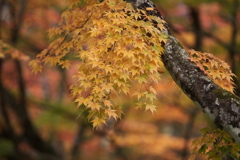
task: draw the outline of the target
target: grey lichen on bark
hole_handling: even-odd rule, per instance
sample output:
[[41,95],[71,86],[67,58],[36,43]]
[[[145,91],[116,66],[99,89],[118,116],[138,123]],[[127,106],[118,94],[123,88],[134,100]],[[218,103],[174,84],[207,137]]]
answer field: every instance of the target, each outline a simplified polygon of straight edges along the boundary
[[[166,28],[164,32],[169,35],[169,39],[164,46],[165,50],[161,57],[164,64],[166,68],[169,72],[174,80],[190,99],[192,99],[203,112],[219,127],[223,129],[230,134],[235,141],[240,145],[240,98],[233,94],[223,89],[216,84],[208,77],[204,73],[196,64],[189,59],[189,55],[185,49],[181,45],[174,36],[172,36],[168,28],[167,24],[164,24]],[[133,6],[137,8],[146,10],[148,14],[157,16],[163,19],[161,15],[156,9],[154,10],[147,11],[146,7],[155,7],[151,0],[126,0],[131,3]]]

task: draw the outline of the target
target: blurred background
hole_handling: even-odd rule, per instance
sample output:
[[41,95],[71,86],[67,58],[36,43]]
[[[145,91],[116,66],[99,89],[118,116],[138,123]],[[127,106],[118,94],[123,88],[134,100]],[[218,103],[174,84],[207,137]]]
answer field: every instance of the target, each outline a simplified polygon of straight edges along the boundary
[[[57,25],[62,12],[68,7],[64,0],[0,0],[0,160],[187,160],[191,151],[191,142],[202,134],[198,131],[204,127],[215,127],[194,104],[182,92],[172,80],[167,71],[163,74],[161,82],[155,85],[158,95],[157,110],[155,114],[143,109],[134,110],[134,100],[129,97],[121,97],[117,100],[122,104],[125,113],[121,120],[109,120],[108,125],[101,130],[95,130],[86,120],[86,113],[76,107],[70,97],[69,87],[73,81],[72,76],[76,71],[75,66],[78,62],[73,60],[71,68],[67,71],[57,67],[44,66],[42,74],[33,75],[27,63],[50,44],[47,35],[47,30]],[[227,62],[235,74],[240,78],[240,11],[240,0],[153,0],[157,7],[168,23],[173,33],[186,48],[198,50],[211,53]],[[236,89],[236,95],[240,96],[240,80],[235,77]],[[198,157],[197,160],[204,160],[206,157]]]

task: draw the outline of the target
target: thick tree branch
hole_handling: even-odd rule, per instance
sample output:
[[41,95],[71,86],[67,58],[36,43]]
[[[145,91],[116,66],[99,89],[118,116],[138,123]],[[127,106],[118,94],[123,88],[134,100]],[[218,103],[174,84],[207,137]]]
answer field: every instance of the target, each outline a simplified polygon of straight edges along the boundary
[[189,60],[189,56],[185,49],[178,42],[174,36],[170,36],[170,40],[166,43],[164,55],[162,57],[163,62],[165,66],[175,81],[180,87],[205,113],[218,127],[222,128],[226,131],[240,144],[240,98],[233,94],[223,89],[217,85],[206,76],[194,63]]
[[[221,88],[205,75],[203,71],[199,69],[196,64],[190,61],[188,52],[184,49],[174,36],[170,34],[167,24],[165,24],[166,28],[165,32],[169,34],[169,39],[164,47],[165,51],[162,57],[161,57],[166,68],[169,72],[174,80],[185,93],[189,97],[193,100],[208,117],[219,127],[223,129],[230,134],[235,141],[240,145],[240,98],[233,94]],[[157,11],[154,5],[150,0],[128,0],[132,3],[134,7],[147,10],[146,8],[149,7],[155,8],[153,11],[147,11],[147,13],[153,15],[158,16],[162,18],[161,14]]]

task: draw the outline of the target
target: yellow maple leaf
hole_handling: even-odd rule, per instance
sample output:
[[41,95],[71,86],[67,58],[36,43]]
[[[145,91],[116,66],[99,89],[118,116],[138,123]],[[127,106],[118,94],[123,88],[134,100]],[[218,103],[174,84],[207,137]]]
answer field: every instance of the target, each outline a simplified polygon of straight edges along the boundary
[[116,121],[118,117],[118,115],[116,114],[116,110],[112,110],[106,109],[105,111],[106,115],[110,118],[113,117]]
[[113,103],[112,105],[111,101],[107,100],[102,101],[104,102],[104,105],[110,108],[113,107]]
[[147,104],[146,107],[146,111],[149,110],[153,113],[156,112],[156,106],[152,104]]
[[29,66],[32,68],[32,72],[36,74],[36,73],[41,72],[42,72],[42,66],[38,63],[41,63],[37,60],[33,60],[29,62]]
[[99,111],[101,107],[101,105],[99,103],[89,102],[87,106],[87,108],[89,108],[93,110],[98,110]]
[[64,68],[68,69],[70,66],[70,61],[68,60],[62,60],[64,61],[60,61],[60,66],[61,64],[63,69]]
[[103,83],[101,86],[103,90],[104,90],[108,93],[110,93],[111,90],[115,90],[114,89],[112,85],[114,84],[110,83]]
[[104,119],[97,117],[98,118],[94,118],[91,122],[93,123],[93,127],[96,128],[96,127],[100,127],[104,124],[106,124],[106,121]]

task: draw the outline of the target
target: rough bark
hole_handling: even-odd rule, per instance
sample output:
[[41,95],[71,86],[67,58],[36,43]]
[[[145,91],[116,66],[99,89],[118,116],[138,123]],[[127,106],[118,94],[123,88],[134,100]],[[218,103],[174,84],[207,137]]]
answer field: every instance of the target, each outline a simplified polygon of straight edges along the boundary
[[[164,64],[166,68],[174,80],[184,92],[187,96],[191,98],[198,107],[219,127],[223,129],[230,134],[235,141],[240,145],[240,98],[233,94],[223,89],[216,84],[209,78],[205,75],[203,71],[198,68],[196,64],[190,61],[188,52],[184,49],[174,36],[169,31],[167,24],[165,24],[166,28],[165,33],[169,35],[169,39],[164,46],[165,50],[163,56],[161,57]],[[148,14],[158,16],[162,18],[161,14],[157,11],[155,7],[151,0],[127,0],[135,7],[140,9],[144,9]],[[145,10],[148,7],[155,8],[154,10]]]

